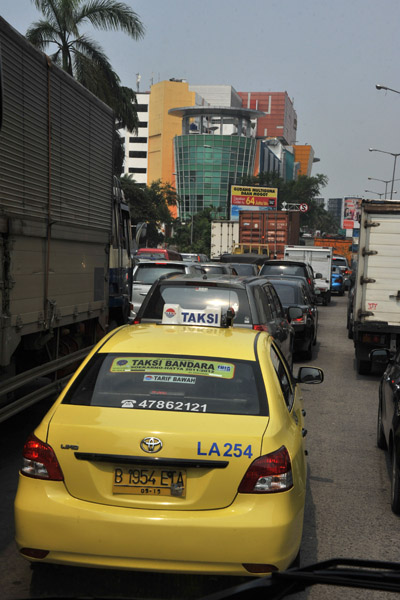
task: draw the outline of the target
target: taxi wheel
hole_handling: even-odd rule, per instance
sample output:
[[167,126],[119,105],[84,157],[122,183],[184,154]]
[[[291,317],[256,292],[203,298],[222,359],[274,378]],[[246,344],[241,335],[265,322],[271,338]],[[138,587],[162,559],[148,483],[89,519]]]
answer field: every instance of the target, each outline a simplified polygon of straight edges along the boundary
[[301,559],[301,550],[299,550],[298,553],[293,561],[288,568],[298,568],[300,567]]
[[400,472],[394,444],[393,443],[392,454],[392,467],[391,490],[391,503],[392,511],[396,514],[400,514]]

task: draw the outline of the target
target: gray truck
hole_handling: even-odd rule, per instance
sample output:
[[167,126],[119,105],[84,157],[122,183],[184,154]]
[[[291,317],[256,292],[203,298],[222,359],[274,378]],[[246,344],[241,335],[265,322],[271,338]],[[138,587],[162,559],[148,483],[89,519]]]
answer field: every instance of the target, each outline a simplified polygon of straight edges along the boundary
[[1,310],[0,333],[0,421],[58,390],[91,346],[107,331],[110,313],[114,325],[126,321],[129,314],[130,232],[129,211],[113,178],[113,150],[114,116],[112,111],[29,43],[0,17],[0,261],[0,292]]
[[397,349],[400,344],[400,201],[363,200],[361,204],[360,235],[355,286],[352,307],[350,314],[349,332],[353,335],[357,371],[361,374],[368,374],[371,369],[370,351],[374,349],[381,348]]

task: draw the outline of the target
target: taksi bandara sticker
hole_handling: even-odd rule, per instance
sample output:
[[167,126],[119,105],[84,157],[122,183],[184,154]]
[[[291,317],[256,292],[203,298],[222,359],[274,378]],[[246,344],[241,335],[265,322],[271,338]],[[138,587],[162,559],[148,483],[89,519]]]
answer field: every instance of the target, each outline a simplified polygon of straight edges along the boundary
[[211,376],[227,379],[233,379],[235,368],[234,364],[215,361],[188,359],[178,359],[174,357],[169,358],[159,357],[120,357],[113,360],[110,370],[113,373],[123,373],[148,372],[153,375],[159,373],[192,376],[196,375]]

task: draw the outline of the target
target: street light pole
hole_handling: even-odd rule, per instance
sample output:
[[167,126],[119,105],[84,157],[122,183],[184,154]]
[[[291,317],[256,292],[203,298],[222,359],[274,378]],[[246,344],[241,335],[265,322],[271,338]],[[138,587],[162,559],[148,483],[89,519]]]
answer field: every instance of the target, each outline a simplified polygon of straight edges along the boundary
[[[393,180],[389,179],[391,180],[382,180],[377,178],[369,177],[368,176],[368,180],[372,180],[379,181],[385,183],[385,200],[387,196],[387,188],[388,184]],[[396,179],[393,181],[399,181],[400,179]]]
[[378,149],[372,148],[369,149],[370,152],[378,152],[388,154],[394,157],[394,162],[393,173],[391,183],[392,181],[391,188],[391,193],[390,198],[392,201],[393,193],[394,181],[397,157],[400,156],[400,153],[392,153],[387,151],[383,151]]
[[[385,194],[383,193],[379,193],[375,191],[369,190],[365,190],[366,193],[370,193],[375,194],[379,196],[379,199],[381,199],[384,194],[385,196],[385,200],[386,198],[386,192]],[[394,193],[397,193],[395,190]]]
[[400,91],[398,91],[394,89],[378,84],[375,85],[377,86],[375,86],[377,90],[382,90],[391,91],[395,93],[400,94]]

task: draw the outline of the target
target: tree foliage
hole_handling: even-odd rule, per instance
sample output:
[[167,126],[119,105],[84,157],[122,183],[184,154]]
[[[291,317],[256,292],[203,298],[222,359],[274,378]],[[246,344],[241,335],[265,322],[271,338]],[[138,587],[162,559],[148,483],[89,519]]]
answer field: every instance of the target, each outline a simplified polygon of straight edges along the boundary
[[138,119],[135,107],[136,95],[132,89],[122,86],[119,78],[99,44],[86,35],[80,32],[80,26],[89,23],[94,29],[109,30],[120,30],[137,40],[144,36],[144,27],[136,13],[126,3],[110,0],[32,0],[38,10],[42,13],[44,18],[32,24],[26,34],[27,39],[36,47],[45,52],[50,47],[54,51],[50,57],[53,62],[62,68],[113,109],[120,124],[132,131],[137,128]]
[[174,237],[172,241],[181,252],[186,252],[201,253],[210,255],[211,233],[212,208],[208,208],[194,215],[187,222],[181,222],[178,218],[175,222],[174,227]]
[[156,248],[158,244],[165,241],[165,235],[161,232],[162,227],[166,226],[167,231],[172,227],[174,220],[168,207],[177,205],[177,197],[175,189],[169,183],[163,183],[159,180],[154,182],[149,186],[142,187],[138,184],[130,177],[126,175],[121,178],[121,187],[124,192],[125,198],[129,204],[132,224],[136,225],[142,222],[147,222],[147,246]]

